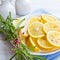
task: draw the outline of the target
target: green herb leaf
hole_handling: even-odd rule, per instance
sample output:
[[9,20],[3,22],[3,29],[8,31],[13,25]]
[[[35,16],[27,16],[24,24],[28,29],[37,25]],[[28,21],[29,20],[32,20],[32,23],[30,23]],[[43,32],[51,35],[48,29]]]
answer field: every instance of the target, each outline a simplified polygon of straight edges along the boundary
[[[6,35],[6,39],[10,41],[11,39],[13,41],[17,39],[18,41],[18,35],[15,28],[12,23],[13,18],[12,20],[11,16],[11,12],[10,11],[9,16],[8,15],[5,21],[4,19],[0,14],[0,25],[1,23],[0,28],[0,32],[2,32]],[[47,60],[43,57],[42,57],[30,54],[30,53],[27,48],[24,44],[20,43],[20,45],[14,49],[16,53],[17,54],[13,54],[15,55],[11,57],[10,60],[14,60],[13,59],[15,56],[17,60],[37,60],[35,59],[43,60]],[[18,29],[19,25],[26,19],[24,19],[20,22],[19,23],[17,26]]]
[[15,28],[12,23],[13,19],[11,17],[11,13],[9,13],[9,17],[8,15],[5,21],[4,19],[0,14],[0,25],[1,23],[0,27],[0,31],[4,33],[6,35],[6,39],[9,40],[13,40],[18,38],[17,35],[16,29]]
[[25,18],[23,19],[17,24],[16,29],[18,29],[22,22],[25,21]]

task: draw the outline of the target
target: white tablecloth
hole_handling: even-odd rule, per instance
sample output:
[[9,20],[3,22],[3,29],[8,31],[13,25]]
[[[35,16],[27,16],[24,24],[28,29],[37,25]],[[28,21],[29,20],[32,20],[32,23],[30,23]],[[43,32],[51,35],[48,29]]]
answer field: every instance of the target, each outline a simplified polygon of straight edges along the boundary
[[12,50],[12,45],[8,42],[2,39],[0,34],[0,60],[8,60],[12,57],[13,53],[11,50]]

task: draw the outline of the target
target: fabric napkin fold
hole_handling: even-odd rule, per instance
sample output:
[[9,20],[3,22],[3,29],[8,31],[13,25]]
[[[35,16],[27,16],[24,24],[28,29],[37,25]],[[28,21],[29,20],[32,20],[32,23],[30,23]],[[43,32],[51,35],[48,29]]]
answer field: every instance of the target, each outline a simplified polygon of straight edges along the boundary
[[[52,54],[44,56],[47,60],[60,60],[60,50],[59,52]],[[43,14],[51,14],[43,9],[39,9],[35,11],[30,14],[36,15]]]

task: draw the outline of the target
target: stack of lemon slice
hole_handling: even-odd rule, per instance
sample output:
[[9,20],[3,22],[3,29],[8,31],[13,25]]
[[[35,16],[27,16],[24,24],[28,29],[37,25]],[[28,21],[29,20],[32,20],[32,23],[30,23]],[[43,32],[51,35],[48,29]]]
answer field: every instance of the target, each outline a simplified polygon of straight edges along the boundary
[[[57,18],[51,15],[45,14],[44,14],[39,17],[33,17],[29,19],[28,26],[28,31],[29,37],[27,38],[31,38],[30,39],[26,41],[28,46],[33,48],[35,46],[36,47],[35,50],[37,52],[41,51],[39,50],[44,50],[48,52],[48,51],[52,51],[60,48],[60,27],[59,22]],[[32,40],[32,41],[31,42],[31,40]],[[38,49],[37,50],[37,48],[38,48]]]
[[[23,36],[25,39],[25,44],[30,48],[35,48],[31,51],[38,52],[39,52],[43,50],[43,51],[47,51],[48,52],[53,51],[57,49],[60,49],[60,21],[57,21],[59,20],[55,17],[51,15],[45,14],[42,15],[38,17],[34,17],[36,16],[30,18],[28,22],[28,26],[26,30],[27,30],[25,34],[23,34]],[[27,33],[27,37],[26,35]]]

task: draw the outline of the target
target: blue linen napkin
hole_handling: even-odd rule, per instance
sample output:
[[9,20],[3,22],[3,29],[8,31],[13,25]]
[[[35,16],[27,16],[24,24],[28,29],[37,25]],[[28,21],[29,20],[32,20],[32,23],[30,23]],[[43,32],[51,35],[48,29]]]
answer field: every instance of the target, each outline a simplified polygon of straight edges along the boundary
[[[43,56],[48,60],[60,60],[60,50],[59,52],[49,55]],[[35,11],[30,14],[36,15],[43,14],[51,14],[43,9],[39,9]]]

